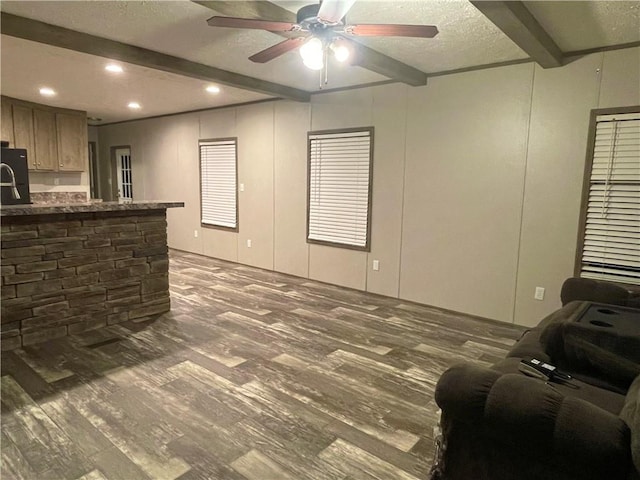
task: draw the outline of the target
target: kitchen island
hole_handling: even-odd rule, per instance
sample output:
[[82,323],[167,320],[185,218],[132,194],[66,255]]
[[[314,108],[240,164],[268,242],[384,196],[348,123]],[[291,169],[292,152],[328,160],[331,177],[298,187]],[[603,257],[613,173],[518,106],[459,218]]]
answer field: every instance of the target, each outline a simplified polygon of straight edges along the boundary
[[170,309],[166,209],[185,206],[183,202],[103,202],[56,205],[10,205],[1,207],[1,349],[9,350],[80,332],[166,312]]

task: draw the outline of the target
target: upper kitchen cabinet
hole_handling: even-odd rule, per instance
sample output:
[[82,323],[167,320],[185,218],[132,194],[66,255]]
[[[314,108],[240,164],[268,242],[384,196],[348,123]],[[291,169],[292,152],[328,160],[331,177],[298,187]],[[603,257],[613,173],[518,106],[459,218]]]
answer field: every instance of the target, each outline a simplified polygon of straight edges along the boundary
[[13,126],[13,122],[12,105],[8,102],[3,99],[0,103],[1,112],[0,125],[0,140],[7,141],[9,142],[9,147],[14,148],[15,146]]
[[12,107],[15,148],[27,149],[27,159],[29,164],[29,168],[33,169],[37,168],[35,146],[33,112],[32,108],[23,105],[13,104]]
[[82,171],[86,170],[88,153],[87,124],[85,115],[57,113],[56,116],[57,140],[58,148],[58,170],[63,171]]
[[27,149],[28,166],[30,170],[49,171],[60,171],[81,172],[87,170],[88,160],[88,146],[86,112],[54,107],[3,96],[1,100],[2,112],[2,140],[8,140],[11,147]]
[[35,156],[36,168],[39,170],[57,170],[58,157],[57,142],[56,117],[53,112],[44,110],[34,109],[33,112],[35,144]]

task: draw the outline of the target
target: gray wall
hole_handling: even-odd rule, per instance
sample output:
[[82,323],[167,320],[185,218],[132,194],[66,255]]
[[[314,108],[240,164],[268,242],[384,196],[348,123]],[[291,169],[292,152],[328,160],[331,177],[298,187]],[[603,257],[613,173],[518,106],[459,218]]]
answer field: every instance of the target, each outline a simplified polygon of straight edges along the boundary
[[[543,70],[531,63],[433,78],[425,88],[390,85],[314,96],[310,104],[282,101],[99,127],[100,159],[108,159],[110,146],[131,145],[135,199],[185,200],[186,208],[168,211],[170,245],[175,248],[507,322],[532,325],[559,306],[559,291],[563,280],[573,272],[590,109],[640,104],[640,48],[592,54],[558,69]],[[306,134],[308,130],[374,125],[375,141],[371,253],[306,244]],[[239,195],[239,233],[200,228],[198,138],[238,137],[239,181],[245,188]],[[535,286],[547,288],[544,301],[533,300]],[[110,164],[102,161],[103,179],[110,175]],[[380,271],[372,271],[372,259],[380,260]]]

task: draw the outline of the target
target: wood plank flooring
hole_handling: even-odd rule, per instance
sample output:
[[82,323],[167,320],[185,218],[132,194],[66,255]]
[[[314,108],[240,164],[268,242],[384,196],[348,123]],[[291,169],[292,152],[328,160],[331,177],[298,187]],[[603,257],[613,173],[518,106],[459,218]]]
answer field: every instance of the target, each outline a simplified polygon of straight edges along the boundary
[[172,250],[170,272],[172,311],[158,318],[126,323],[2,354],[1,400],[2,410],[1,445],[3,479],[40,479],[126,480],[145,479],[314,480],[410,480],[426,478],[432,462],[432,430],[438,418],[433,393],[438,377],[448,366],[466,359],[487,365],[501,359],[523,329],[489,323],[431,308]]

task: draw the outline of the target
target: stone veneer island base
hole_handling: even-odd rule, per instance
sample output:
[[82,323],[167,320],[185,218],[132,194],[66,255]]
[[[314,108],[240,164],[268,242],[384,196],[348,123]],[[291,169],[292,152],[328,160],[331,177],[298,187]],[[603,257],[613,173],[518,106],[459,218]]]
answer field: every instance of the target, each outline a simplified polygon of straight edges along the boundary
[[166,208],[185,206],[180,202],[135,202],[129,203],[101,202],[97,203],[58,205],[25,205],[3,206],[1,210],[1,349],[9,350],[134,319],[162,313],[170,310]]

